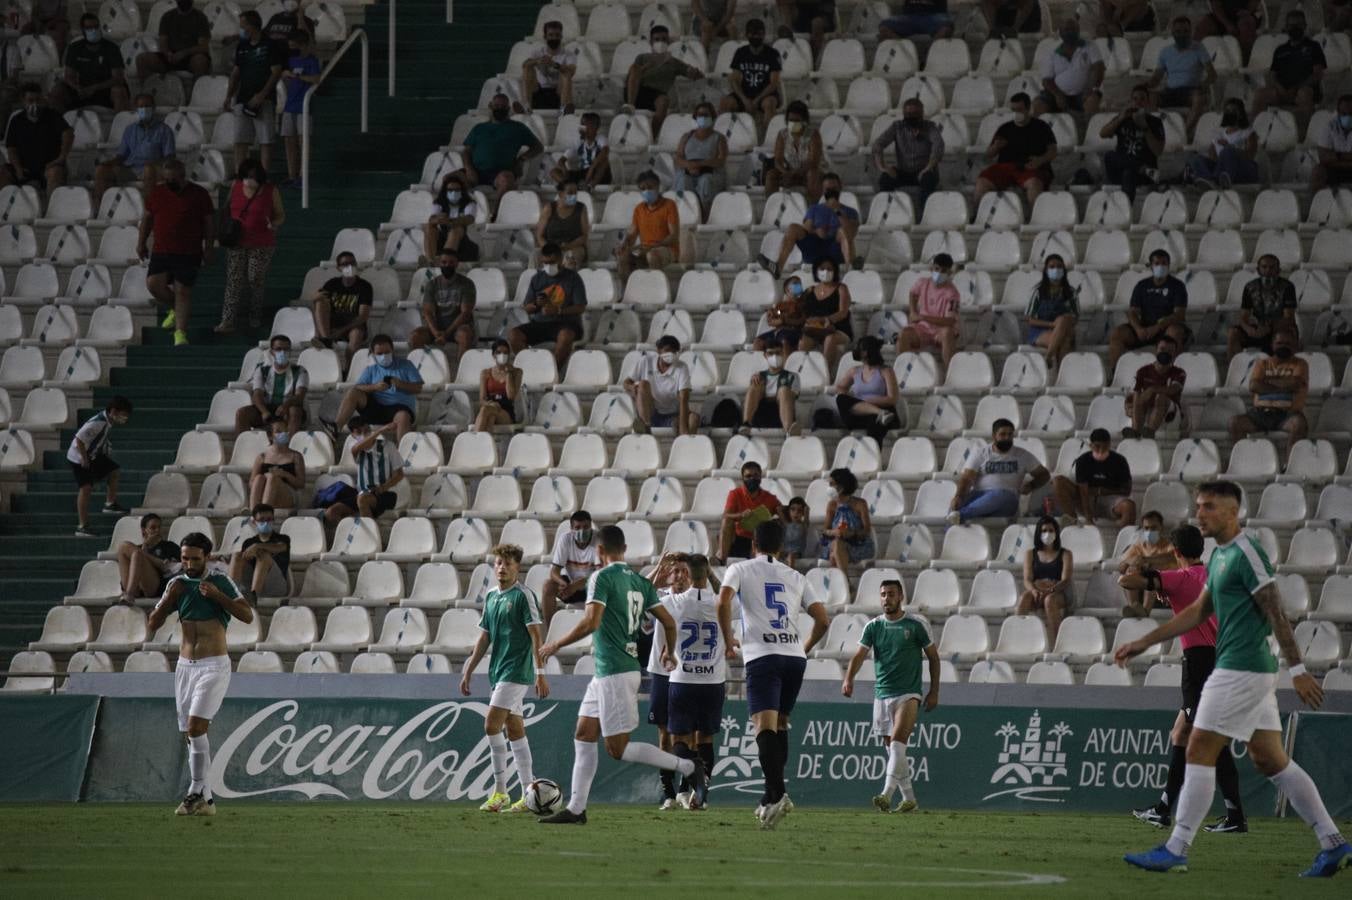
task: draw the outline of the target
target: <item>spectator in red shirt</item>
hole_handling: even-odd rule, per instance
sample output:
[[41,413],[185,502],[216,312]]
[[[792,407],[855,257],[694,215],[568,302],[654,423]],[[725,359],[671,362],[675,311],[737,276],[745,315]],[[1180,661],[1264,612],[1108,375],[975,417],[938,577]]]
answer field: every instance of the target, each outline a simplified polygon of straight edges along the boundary
[[1123,438],[1152,437],[1165,424],[1180,415],[1186,422],[1186,412],[1182,403],[1182,393],[1186,380],[1186,372],[1173,364],[1178,347],[1177,341],[1165,334],[1156,343],[1156,361],[1137,370],[1133,390],[1126,397],[1126,410],[1131,420],[1131,426],[1123,430]]
[[[170,308],[162,323],[164,329],[174,329],[174,344],[181,347],[188,344],[186,329],[190,315],[193,288],[200,268],[210,260],[214,239],[213,202],[207,190],[186,179],[185,167],[181,160],[171,157],[162,166],[163,182],[152,191],[145,202],[145,212],[139,228],[137,251],[139,259],[148,260],[146,285],[156,304]],[[147,248],[153,234],[153,252]]]
[[756,525],[773,518],[784,518],[779,499],[774,494],[761,488],[762,470],[760,463],[749,461],[741,467],[742,485],[731,491],[726,500],[719,542],[719,558],[724,564],[729,557],[751,558],[752,554],[752,539]]

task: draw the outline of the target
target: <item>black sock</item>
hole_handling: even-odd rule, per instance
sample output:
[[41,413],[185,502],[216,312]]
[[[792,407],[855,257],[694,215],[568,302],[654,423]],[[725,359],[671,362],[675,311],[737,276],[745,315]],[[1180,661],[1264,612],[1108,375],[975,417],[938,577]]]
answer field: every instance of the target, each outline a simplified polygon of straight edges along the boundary
[[674,799],[676,795],[674,783],[674,770],[659,770],[659,777],[663,793],[664,799]]
[[1245,819],[1240,792],[1238,771],[1230,749],[1227,745],[1221,750],[1216,762],[1216,780],[1227,807],[1227,817],[1236,820],[1241,820]]
[[777,733],[766,730],[757,732],[756,739],[759,760],[765,776],[765,793],[763,798],[765,803],[775,803],[782,794],[782,768]]
[[702,743],[698,745],[698,754],[703,763],[706,779],[711,781],[712,775],[716,760],[714,748],[714,743]]
[[[678,758],[685,759],[694,759],[694,754],[687,743],[683,741],[679,741],[674,743],[672,751]],[[691,789],[688,776],[682,776],[680,791],[684,792]]]
[[1186,765],[1186,747],[1174,745],[1172,749],[1165,793],[1165,800],[1166,812],[1171,813],[1175,808],[1184,780]]

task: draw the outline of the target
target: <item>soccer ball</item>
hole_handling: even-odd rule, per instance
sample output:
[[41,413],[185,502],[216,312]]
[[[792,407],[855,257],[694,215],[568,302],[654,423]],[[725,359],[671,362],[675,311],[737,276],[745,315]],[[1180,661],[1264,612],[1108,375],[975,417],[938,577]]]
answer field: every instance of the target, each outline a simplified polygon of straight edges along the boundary
[[558,807],[562,797],[560,788],[554,781],[547,779],[537,779],[528,786],[524,795],[526,807],[532,812],[541,816],[553,813]]

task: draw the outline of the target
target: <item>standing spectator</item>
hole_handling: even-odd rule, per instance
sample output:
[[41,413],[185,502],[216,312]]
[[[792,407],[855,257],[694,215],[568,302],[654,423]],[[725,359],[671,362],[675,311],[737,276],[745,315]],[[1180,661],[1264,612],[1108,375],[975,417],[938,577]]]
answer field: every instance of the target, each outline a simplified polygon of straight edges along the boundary
[[280,192],[269,182],[265,165],[257,159],[248,159],[241,166],[228,198],[230,216],[242,224],[239,242],[226,250],[226,282],[220,323],[215,329],[216,334],[231,335],[236,331],[244,292],[248,289],[249,297],[247,321],[249,329],[261,328],[267,273],[276,248],[276,233],[285,221],[285,212]]
[[897,352],[919,351],[932,347],[939,347],[943,365],[946,369],[957,350],[960,338],[959,292],[952,282],[954,261],[948,253],[938,253],[933,258],[929,278],[917,280],[908,293],[908,324],[898,335],[896,342]]
[[468,235],[468,229],[474,225],[479,211],[473,194],[468,188],[465,179],[458,173],[450,173],[443,178],[441,185],[433,200],[435,211],[424,228],[424,259],[419,263],[424,266],[437,257],[442,248],[450,248],[459,260],[470,263],[479,261],[479,246]]
[[530,321],[515,326],[507,333],[513,354],[531,346],[553,342],[557,368],[564,372],[574,344],[583,334],[582,316],[587,305],[586,286],[576,271],[560,267],[562,253],[557,244],[546,244],[540,251],[541,266],[529,283],[524,310],[530,317]]
[[962,524],[974,518],[1013,517],[1018,514],[1019,496],[1029,494],[1050,480],[1050,474],[1032,453],[1014,444],[1015,428],[1011,421],[1001,418],[993,422],[991,443],[973,452],[959,476],[955,494],[947,520],[951,525]]
[[1229,431],[1232,440],[1238,441],[1253,433],[1285,431],[1288,438],[1288,448],[1307,436],[1308,426],[1304,412],[1309,386],[1309,363],[1296,354],[1293,335],[1282,330],[1273,336],[1271,354],[1257,361],[1252,370],[1249,385],[1251,400],[1246,412],[1231,419]]
[[799,378],[797,374],[783,369],[786,355],[782,347],[770,347],[766,355],[767,369],[752,375],[744,400],[742,430],[747,433],[752,428],[781,428],[789,435],[798,435],[801,429],[796,420],[795,404],[799,393]]
[[984,195],[992,191],[1022,188],[1030,207],[1038,195],[1050,185],[1053,177],[1051,165],[1058,153],[1055,135],[1050,126],[1040,119],[1029,116],[1030,100],[1026,93],[1017,92],[1009,100],[1014,119],[998,127],[985,158],[995,163],[979,172],[973,197],[977,204]]
[[499,196],[515,188],[523,163],[541,154],[544,148],[530,128],[522,122],[511,119],[510,101],[505,94],[495,94],[490,103],[491,121],[476,124],[463,140],[468,151],[464,158],[464,172],[470,186],[491,186]]
[[536,243],[540,246],[550,243],[559,245],[562,251],[562,266],[575,271],[583,267],[588,259],[588,245],[591,229],[587,207],[578,202],[578,184],[573,181],[566,181],[561,184],[554,202],[543,206],[535,231]]
[[573,79],[576,72],[577,54],[563,47],[563,25],[558,20],[545,23],[543,31],[545,44],[522,63],[523,94],[530,100],[532,110],[562,110],[565,115],[574,111],[573,94]]
[[282,10],[271,16],[263,28],[265,37],[285,51],[289,41],[302,34],[314,41],[317,21],[300,13],[298,0],[282,0]]
[[895,374],[891,368],[885,365],[882,355],[882,341],[873,335],[867,335],[859,339],[855,352],[860,363],[841,373],[835,385],[837,407],[842,423],[847,430],[863,429],[881,445],[887,433],[898,421],[895,411],[898,398],[898,388]]
[[587,112],[581,116],[578,142],[570,147],[559,160],[550,174],[550,178],[558,188],[570,181],[591,193],[598,185],[611,184],[608,138],[600,133],[600,115],[594,112]]
[[809,35],[809,41],[815,60],[819,60],[828,33],[835,31],[837,26],[836,0],[776,0],[780,22],[786,26],[790,25],[793,33]]
[[1186,411],[1182,401],[1182,392],[1186,382],[1186,372],[1174,364],[1178,348],[1178,342],[1166,333],[1157,338],[1155,361],[1142,366],[1136,373],[1133,388],[1126,398],[1126,411],[1131,420],[1131,426],[1123,431],[1123,438],[1153,438],[1158,430],[1177,416],[1186,421]]
[[794,496],[787,505],[787,518],[784,523],[784,563],[792,567],[807,556],[807,539],[809,511],[805,498]]
[[629,274],[636,268],[660,269],[675,262],[678,258],[680,242],[680,225],[677,207],[674,200],[661,196],[657,174],[646,170],[637,177],[642,201],[634,207],[631,225],[620,245],[615,249],[621,281],[627,281]]
[[523,379],[523,370],[513,365],[510,345],[504,339],[498,339],[492,344],[493,364],[483,370],[480,375],[478,404],[479,410],[475,420],[474,431],[491,432],[494,427],[514,425],[517,421],[517,404]]
[[794,275],[784,281],[784,293],[780,300],[766,311],[766,322],[771,330],[758,334],[753,342],[753,350],[765,352],[779,351],[782,359],[786,359],[797,347],[801,339],[804,322],[803,305],[804,288],[799,277]]
[[1324,132],[1315,139],[1319,160],[1312,173],[1311,189],[1316,191],[1330,185],[1337,186],[1352,183],[1352,94],[1343,94],[1337,101],[1336,114],[1330,118]]
[[[922,213],[927,199],[938,188],[938,168],[945,149],[942,131],[935,123],[925,120],[923,104],[917,97],[905,99],[902,108],[903,116],[878,136],[872,145],[873,164],[879,173],[879,191],[890,192],[905,187],[918,187],[917,220]],[[884,151],[889,145],[893,147],[896,161],[894,165],[885,165]]]
[[52,105],[63,111],[92,106],[110,108],[120,112],[129,108],[130,95],[125,79],[124,63],[117,44],[104,38],[98,17],[90,12],[80,16],[81,37],[67,45],[63,60],[64,69],[62,81],[57,84],[52,93]]
[[355,442],[352,447],[352,455],[357,467],[356,487],[345,486],[337,500],[325,509],[325,520],[330,529],[335,529],[344,518],[356,516],[375,520],[398,504],[395,488],[405,477],[403,461],[396,447],[386,437],[397,425],[391,421],[375,429],[363,416],[353,416],[347,423]]
[[1250,280],[1243,288],[1239,318],[1228,334],[1227,362],[1244,349],[1258,348],[1270,354],[1274,335],[1282,331],[1297,337],[1296,313],[1298,300],[1294,284],[1281,274],[1280,260],[1274,254],[1264,254],[1257,262],[1258,276]]
[[1048,368],[1054,369],[1058,367],[1062,358],[1073,349],[1076,325],[1078,320],[1078,291],[1068,283],[1064,259],[1058,254],[1048,254],[1044,261],[1042,278],[1032,295],[1026,313],[1027,343],[1047,349]]
[[120,467],[111,455],[110,433],[113,427],[127,424],[132,412],[132,403],[121,395],[111,398],[104,410],[91,417],[76,432],[66,453],[78,490],[76,505],[79,522],[75,533],[76,537],[96,537],[88,522],[88,508],[93,485],[100,481],[106,481],[106,496],[103,512],[126,513],[126,509],[117,502]]
[[1147,86],[1139,85],[1132,89],[1130,106],[1103,125],[1099,136],[1103,139],[1116,139],[1116,147],[1104,154],[1104,171],[1109,184],[1119,184],[1130,201],[1134,202],[1138,185],[1154,183],[1160,155],[1164,152],[1165,134],[1163,122],[1160,117],[1149,112],[1150,95]]
[[[1156,21],[1154,11],[1149,0],[1099,0],[1100,24],[1100,35],[1106,37],[1124,37],[1127,31],[1154,33],[1156,26]],[[1189,24],[1189,36],[1192,28]]]
[[652,111],[651,131],[656,138],[670,108],[670,94],[678,77],[701,81],[705,77],[703,72],[675,57],[670,51],[669,29],[664,25],[656,24],[649,30],[650,52],[638,55],[627,72],[625,96],[627,105],[635,109]]
[[1077,17],[1070,15],[1061,20],[1059,32],[1061,44],[1045,58],[1040,73],[1042,90],[1034,106],[1034,114],[1039,117],[1049,113],[1073,112],[1091,115],[1097,112],[1102,97],[1101,88],[1107,67],[1095,44],[1082,40]]
[[336,340],[346,341],[350,352],[354,352],[366,343],[367,325],[374,300],[372,284],[358,275],[356,256],[351,251],[340,251],[334,260],[339,274],[324,283],[312,300],[316,336],[311,346],[332,348]]
[[[854,257],[853,231],[857,231],[858,211],[844,205],[841,199],[841,187],[837,177],[829,174],[822,179],[822,196],[820,201],[807,208],[803,222],[789,225],[781,242],[778,258],[772,263],[763,256],[758,259],[773,275],[778,276],[795,247],[800,251],[803,266],[812,267],[824,260],[831,260],[838,268]],[[854,230],[848,227],[847,222],[852,219],[855,224]]]
[[752,541],[756,526],[769,520],[782,518],[780,501],[773,493],[762,488],[762,467],[757,461],[746,461],[741,468],[742,484],[730,491],[727,497],[721,524],[719,543],[719,564],[725,564],[730,557],[747,558],[752,557]]
[[[139,227],[137,253],[140,259],[147,260],[146,287],[155,303],[170,308],[160,326],[174,331],[175,346],[185,346],[189,343],[186,332],[191,312],[192,290],[201,267],[210,261],[215,234],[214,209],[211,195],[201,186],[187,180],[183,162],[176,158],[169,158],[162,167],[164,181],[145,199],[145,212]],[[153,253],[148,249],[153,235]]]
[[919,35],[926,35],[936,38],[950,38],[953,34],[953,20],[949,14],[947,0],[903,0],[900,14],[882,20],[879,26],[879,39],[884,40],[913,37]]
[[632,376],[624,380],[623,387],[634,401],[637,414],[632,426],[636,433],[646,434],[654,427],[675,428],[680,435],[697,433],[699,429],[699,415],[690,409],[691,379],[688,365],[679,359],[680,341],[671,335],[663,335],[656,343],[656,355],[643,353]]
[[250,147],[257,143],[263,170],[270,169],[273,134],[275,89],[287,59],[286,47],[269,40],[263,33],[261,18],[256,10],[247,10],[240,14],[241,36],[234,53],[234,60],[223,110],[235,114],[234,164],[238,168],[244,163]]
[[250,496],[250,506],[255,507],[261,503],[285,509],[298,508],[298,498],[306,483],[305,463],[303,455],[289,447],[289,439],[294,432],[289,430],[285,420],[278,416],[274,416],[267,420],[270,443],[257,457],[252,467],[249,478]]
[[1179,347],[1186,346],[1188,331],[1185,321],[1188,298],[1187,288],[1181,280],[1171,274],[1171,256],[1162,248],[1150,252],[1151,275],[1136,282],[1131,295],[1127,315],[1128,321],[1114,329],[1109,338],[1109,370],[1113,369],[1123,353],[1153,343],[1162,335],[1170,336]]
[[5,141],[8,162],[0,168],[0,186],[30,184],[49,194],[66,183],[68,158],[74,142],[74,130],[58,111],[47,105],[40,86],[35,83],[26,83],[21,90],[22,108],[11,113],[7,123]]
[[849,287],[839,282],[840,267],[834,259],[827,257],[819,260],[816,265],[816,284],[804,293],[803,311],[804,319],[798,350],[808,352],[820,347],[823,351],[828,372],[833,372],[841,354],[854,338],[851,317],[851,295]]
[[[370,342],[371,362],[358,378],[357,384],[344,395],[336,421],[345,422],[352,418],[355,412],[360,412],[362,422],[381,426],[392,425],[396,428],[396,439],[401,440],[406,433],[412,429],[416,416],[416,396],[423,389],[423,379],[415,366],[407,360],[394,357],[394,342],[388,335],[378,334]],[[382,433],[390,429],[382,428]]]
[[112,157],[102,160],[96,167],[92,205],[97,210],[105,191],[116,184],[124,184],[139,179],[142,196],[148,196],[160,180],[160,169],[163,162],[175,155],[176,149],[174,133],[163,120],[155,116],[153,95],[142,93],[135,98],[136,121],[126,127],[122,134],[117,153]]
[[[735,38],[734,18],[736,11],[737,0],[692,0],[692,32],[699,37],[706,51],[710,50],[716,37]],[[748,33],[751,25],[752,20],[747,23]],[[764,27],[762,22],[762,38],[764,33]]]
[[290,593],[290,537],[275,528],[275,508],[267,503],[258,503],[251,508],[251,523],[255,533],[244,541],[239,550],[233,554],[230,563],[230,578],[238,585],[244,585],[243,593],[252,605],[257,605],[259,595],[285,599]]
[[122,542],[116,550],[121,586],[120,603],[129,604],[140,598],[160,598],[169,580],[179,570],[179,546],[163,537],[161,517],[153,512],[142,516],[140,523],[142,541],[139,545],[129,541]]
[[1024,591],[1020,597],[1016,612],[1020,615],[1035,615],[1041,612],[1045,617],[1048,636],[1047,647],[1054,647],[1061,622],[1070,606],[1070,593],[1073,586],[1073,553],[1061,545],[1060,527],[1052,516],[1042,516],[1035,525],[1033,547],[1026,551],[1023,566]]
[[707,214],[714,196],[724,188],[728,147],[726,137],[714,130],[714,110],[710,103],[700,103],[695,110],[695,129],[685,134],[678,144],[675,159],[676,172],[675,187],[676,191],[693,191],[700,199],[703,216]]
[[979,6],[988,25],[991,37],[1013,38],[1020,34],[1038,33],[1042,30],[1041,12],[1039,0],[980,0]]
[[1092,524],[1095,519],[1108,519],[1120,528],[1135,523],[1136,507],[1132,498],[1132,474],[1126,457],[1111,448],[1111,435],[1107,429],[1097,428],[1089,435],[1089,450],[1077,457],[1072,464],[1073,479],[1058,475],[1053,479],[1052,488],[1065,525],[1074,521],[1084,525]]
[[1173,43],[1161,49],[1157,66],[1150,78],[1149,87],[1154,92],[1157,105],[1162,108],[1185,108],[1189,110],[1184,129],[1191,134],[1205,107],[1210,106],[1210,86],[1217,78],[1210,53],[1203,44],[1192,37],[1192,24],[1188,16],[1178,16],[1172,22]]
[[824,156],[820,130],[810,126],[809,108],[800,99],[788,103],[785,116],[785,126],[777,135],[772,159],[765,169],[764,186],[767,197],[786,187],[804,187],[809,198],[819,197],[821,190],[821,169]]
[[284,187],[301,188],[301,150],[304,104],[305,95],[319,82],[322,66],[313,52],[312,39],[306,31],[296,30],[289,40],[294,47],[290,52],[282,80],[286,94],[280,129],[284,142],[289,178]]
[[1195,182],[1208,189],[1214,182],[1225,190],[1234,184],[1253,184],[1259,181],[1259,170],[1255,159],[1258,147],[1258,138],[1251,125],[1242,100],[1229,97],[1224,104],[1221,120],[1204,153],[1190,152],[1183,174],[1185,182]]
[[820,540],[820,558],[839,570],[844,577],[847,593],[851,592],[849,578],[849,566],[876,558],[876,549],[868,503],[856,495],[859,485],[857,477],[847,468],[836,468],[828,475],[831,494],[825,513],[826,528],[822,529]]
[[550,570],[541,594],[544,623],[547,628],[558,604],[585,603],[587,582],[592,574],[600,568],[596,536],[591,515],[585,510],[577,510],[569,517],[569,529],[559,529],[550,558]]
[[175,8],[164,11],[159,23],[158,50],[143,52],[137,56],[136,65],[139,78],[143,81],[150,75],[186,71],[195,79],[209,73],[211,66],[210,49],[211,23],[204,13],[194,6],[194,0],[177,0]]
[[749,112],[755,117],[758,127],[764,127],[774,115],[781,102],[781,83],[782,61],[778,50],[765,43],[766,27],[761,19],[750,19],[745,26],[747,45],[738,48],[734,54],[728,76],[730,92],[721,99],[720,112]]
[[[1125,551],[1118,564],[1119,575],[1138,575],[1145,571],[1175,568],[1174,550],[1169,533],[1164,530],[1164,517],[1159,511],[1151,510],[1142,515],[1140,527],[1136,533],[1137,539]],[[1149,610],[1144,604],[1144,592],[1139,588],[1124,586],[1127,602],[1122,611],[1124,617],[1139,618],[1148,614]]]
[[1327,62],[1321,45],[1306,35],[1306,20],[1304,12],[1298,7],[1287,11],[1285,29],[1289,39],[1273,50],[1271,70],[1266,86],[1254,94],[1254,115],[1262,112],[1270,106],[1295,107],[1298,128],[1303,134],[1315,107],[1323,100],[1321,84],[1327,68]]
[[1242,57],[1247,59],[1261,27],[1264,8],[1263,0],[1209,0],[1209,13],[1200,18],[1194,33],[1194,39],[1200,42],[1206,37],[1227,35],[1234,36],[1240,44]]
[[474,346],[477,336],[474,314],[477,302],[477,289],[473,280],[458,271],[459,260],[454,250],[444,247],[437,256],[437,271],[425,280],[422,291],[421,313],[423,324],[414,330],[408,339],[411,349],[421,349],[431,345],[445,346],[453,340],[462,356]]
[[281,420],[289,433],[294,434],[302,430],[307,417],[305,403],[308,386],[308,371],[292,360],[292,341],[284,334],[276,334],[270,339],[268,358],[254,369],[250,382],[251,403],[237,409],[235,417],[235,438],[247,430],[261,426],[275,417]]

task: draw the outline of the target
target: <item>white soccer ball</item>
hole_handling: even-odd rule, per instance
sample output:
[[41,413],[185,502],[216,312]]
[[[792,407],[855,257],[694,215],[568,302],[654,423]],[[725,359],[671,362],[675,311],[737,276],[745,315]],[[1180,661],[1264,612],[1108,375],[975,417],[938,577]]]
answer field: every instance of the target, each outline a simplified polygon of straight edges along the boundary
[[560,788],[554,781],[547,779],[537,779],[528,786],[525,792],[525,799],[526,807],[532,812],[541,816],[553,813],[559,806],[562,796]]

